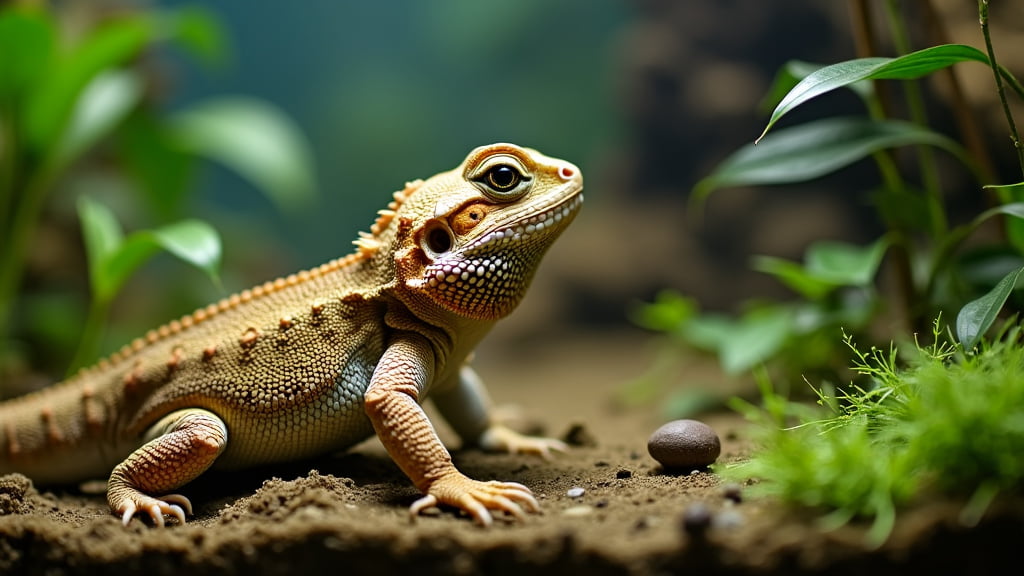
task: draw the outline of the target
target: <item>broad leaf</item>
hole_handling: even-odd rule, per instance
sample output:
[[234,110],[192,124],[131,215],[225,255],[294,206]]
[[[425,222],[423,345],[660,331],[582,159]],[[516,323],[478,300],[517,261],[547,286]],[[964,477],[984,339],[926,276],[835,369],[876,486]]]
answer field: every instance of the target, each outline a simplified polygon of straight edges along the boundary
[[111,301],[124,284],[144,263],[161,250],[165,250],[182,260],[203,270],[215,283],[219,283],[218,272],[221,255],[221,243],[218,233],[208,224],[198,220],[186,220],[152,230],[142,230],[125,237],[112,212],[101,204],[87,197],[81,197],[77,203],[84,236],[94,300],[105,303]]
[[717,353],[722,369],[729,374],[740,374],[768,360],[780,350],[793,333],[794,315],[790,308],[783,306],[774,306],[748,312],[739,320],[720,315],[705,315],[696,317],[686,324],[684,332],[688,342],[699,348]]
[[809,247],[806,257],[806,269],[812,277],[839,285],[864,287],[872,284],[888,244],[889,243],[884,238],[864,247],[839,242],[817,241]]
[[107,207],[83,195],[78,201],[77,208],[82,230],[88,265],[91,288],[96,299],[103,299],[109,290],[106,270],[107,264],[121,248],[123,241],[123,232],[114,215]]
[[758,140],[759,142],[781,117],[809,100],[833,90],[871,79],[915,79],[962,61],[976,61],[988,64],[988,58],[984,53],[970,46],[952,44],[932,47],[896,58],[864,58],[842,62],[821,68],[803,79],[786,95],[774,110],[767,125]]
[[754,269],[772,276],[808,300],[819,300],[823,298],[836,288],[835,284],[815,277],[811,274],[799,263],[771,256],[759,256],[754,258],[752,266]]
[[53,22],[45,11],[11,9],[7,8],[0,12],[0,104],[9,96],[18,97],[48,72],[48,64],[52,56],[54,40],[54,29]]
[[129,235],[115,254],[105,263],[102,281],[106,291],[104,295],[112,299],[127,280],[147,261],[162,250],[166,251],[183,261],[200,269],[215,283],[219,285],[219,269],[221,254],[221,243],[218,233],[208,224],[198,220],[186,220],[152,230],[142,230]]
[[862,247],[840,242],[829,242],[825,241],[813,243],[806,252],[803,265],[783,259],[763,256],[755,259],[753,268],[774,276],[786,285],[809,300],[820,300],[835,289],[844,286],[865,287],[872,284],[887,246],[885,239],[881,239],[868,246]]
[[126,71],[108,71],[100,74],[86,87],[77,101],[70,124],[59,145],[58,158],[59,164],[66,165],[113,130],[139,102],[142,92],[141,81],[136,74]]
[[1007,233],[1010,237],[1011,243],[1016,250],[1021,251],[1024,245],[1019,245],[1014,241],[1013,230],[1024,230],[1024,202],[1015,202],[992,208],[975,217],[971,222],[956,227],[943,239],[934,261],[933,266],[937,267],[943,264],[945,258],[951,254],[976,230],[986,221],[998,215],[1013,216],[1007,220],[1006,225]]
[[222,250],[220,237],[216,230],[206,222],[194,219],[189,219],[158,228],[148,233],[158,245],[180,259],[204,271],[215,283],[219,281],[218,277]]
[[1011,293],[1016,286],[1019,277],[1024,271],[1024,266],[1010,272],[999,281],[994,288],[983,296],[965,305],[958,313],[956,324],[958,338],[965,349],[970,350],[976,345],[991,326]]
[[729,336],[720,343],[719,354],[723,370],[731,375],[745,372],[771,358],[783,347],[793,331],[793,315],[790,309],[782,307],[772,307],[744,315]]
[[196,166],[196,158],[180,149],[159,116],[147,109],[136,109],[117,130],[116,152],[127,172],[145,195],[149,207],[153,209],[157,220],[169,220],[181,216],[184,201],[191,189],[192,179]]
[[908,122],[898,121],[876,121],[859,117],[841,117],[824,119],[777,131],[757,145],[749,144],[739,149],[719,165],[710,175],[698,182],[694,189],[694,200],[700,202],[715,189],[730,186],[783,184],[808,181],[850,165],[880,150],[901,146],[925,144],[942,148],[963,159],[966,155],[958,144],[945,136]]
[[[768,115],[786,96],[796,86],[805,78],[820,69],[826,66],[798,60],[792,60],[785,63],[776,74],[767,96],[762,101],[758,108]],[[848,87],[864,99],[873,92],[873,87],[868,81],[851,83]]]
[[150,236],[144,233],[137,232],[128,236],[116,252],[112,254],[103,264],[100,277],[96,283],[102,288],[95,296],[98,300],[109,302],[113,300],[127,281],[137,271],[151,258],[159,252],[160,248],[158,244],[154,242]]
[[85,41],[65,54],[47,74],[45,80],[38,83],[34,96],[27,100],[24,117],[26,136],[35,149],[44,150],[52,147],[69,120],[82,90],[102,71],[124,63],[140,51],[151,37],[152,29],[150,21],[142,18],[125,18],[98,27]]
[[224,32],[219,21],[214,13],[207,9],[197,6],[188,6],[180,9],[171,16],[172,35],[177,39],[178,43],[190,51],[194,55],[211,64],[222,64],[227,58],[227,49]]
[[[1017,218],[1007,220],[1005,229],[1008,241],[1018,252],[1024,254],[1024,220],[1021,220],[1022,217],[1018,213]],[[994,190],[1003,203],[1019,203],[1024,202],[1024,182],[1014,184],[998,186],[985,186],[984,188]]]
[[655,297],[654,302],[641,304],[634,309],[631,314],[632,321],[640,326],[651,330],[663,332],[674,332],[697,315],[697,306],[694,301],[673,290],[662,290]]
[[261,101],[242,98],[223,98],[203,103],[179,114],[172,122],[172,127],[182,147],[192,153],[219,161],[237,172],[266,194],[280,209],[291,210],[307,204],[312,200],[315,190],[312,156],[310,146],[297,126],[277,109]]
[[1000,199],[1003,203],[1018,201],[1024,201],[1024,182],[1006,185],[989,185],[983,186],[984,189],[991,190],[997,193]]

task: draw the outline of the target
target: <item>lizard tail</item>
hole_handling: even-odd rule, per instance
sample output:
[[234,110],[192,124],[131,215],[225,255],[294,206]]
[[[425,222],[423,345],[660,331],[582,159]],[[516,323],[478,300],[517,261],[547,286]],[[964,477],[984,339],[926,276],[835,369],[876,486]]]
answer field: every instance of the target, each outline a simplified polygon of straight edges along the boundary
[[91,381],[69,381],[0,404],[0,475],[16,472],[24,474],[36,481],[47,484],[72,482],[94,477],[101,478],[109,474],[111,458],[116,458],[115,452],[107,441],[111,421],[107,404],[97,395]]

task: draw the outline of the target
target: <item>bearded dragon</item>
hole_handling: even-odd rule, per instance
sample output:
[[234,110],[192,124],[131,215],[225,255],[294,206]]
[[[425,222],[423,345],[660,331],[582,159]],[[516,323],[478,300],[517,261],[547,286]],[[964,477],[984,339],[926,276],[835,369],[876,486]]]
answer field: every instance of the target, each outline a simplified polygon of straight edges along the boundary
[[409,508],[412,515],[442,503],[465,511],[480,525],[489,525],[498,511],[519,519],[539,508],[530,490],[518,483],[472,480],[457,470],[420,404],[429,395],[461,439],[487,449],[541,454],[565,448],[558,440],[523,436],[493,420],[486,392],[468,361],[474,348],[497,321],[511,312],[522,299],[544,253],[575,217],[582,203],[582,174],[575,165],[508,143],[477,148],[455,169],[408,183],[379,214],[369,233],[361,233],[353,253],[314,268],[256,286],[153,330],[64,382],[0,404],[0,475],[18,472],[47,485],[108,476],[107,499],[111,509],[126,525],[138,514],[163,527],[165,514],[182,523],[193,512],[189,498],[173,492],[213,466],[228,469],[301,459],[345,449],[376,433],[388,454],[424,495]]

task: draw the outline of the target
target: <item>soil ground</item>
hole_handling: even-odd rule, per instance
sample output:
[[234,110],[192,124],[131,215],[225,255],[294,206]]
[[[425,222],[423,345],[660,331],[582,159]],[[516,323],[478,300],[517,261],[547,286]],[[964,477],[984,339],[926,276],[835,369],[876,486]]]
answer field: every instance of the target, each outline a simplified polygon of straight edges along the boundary
[[[723,574],[900,574],[924,570],[944,574],[1012,573],[1024,529],[1024,507],[1018,502],[1000,503],[979,525],[969,528],[957,522],[958,502],[930,502],[903,512],[891,540],[876,550],[865,545],[865,526],[853,525],[834,531],[822,531],[813,515],[794,513],[741,489],[739,502],[726,498],[717,476],[706,471],[667,474],[646,453],[646,438],[662,421],[657,406],[621,409],[609,399],[651,364],[653,352],[632,336],[577,336],[557,346],[535,345],[526,362],[485,348],[478,364],[498,403],[516,405],[554,436],[571,435],[577,446],[551,460],[456,449],[453,454],[459,468],[474,478],[518,481],[532,487],[544,509],[523,523],[503,520],[484,530],[450,509],[441,510],[410,520],[406,509],[419,495],[373,439],[346,453],[304,463],[236,473],[210,473],[183,489],[197,507],[188,524],[157,529],[137,519],[126,528],[108,511],[101,488],[44,491],[17,474],[0,478],[0,574],[298,574],[306,572],[452,574],[555,573],[624,574],[684,573]],[[749,450],[743,422],[727,412],[702,415],[723,439],[722,462],[742,458]],[[714,381],[714,369],[692,367],[689,382]],[[439,425],[443,437],[457,446],[449,430]],[[583,487],[583,496],[571,498],[566,491]]]

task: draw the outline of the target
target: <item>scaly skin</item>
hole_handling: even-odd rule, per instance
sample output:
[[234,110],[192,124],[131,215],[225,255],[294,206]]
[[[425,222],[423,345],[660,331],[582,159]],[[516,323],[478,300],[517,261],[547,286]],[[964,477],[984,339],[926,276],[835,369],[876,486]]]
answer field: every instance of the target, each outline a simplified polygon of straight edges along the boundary
[[582,201],[582,175],[574,165],[508,143],[477,148],[454,170],[408,184],[357,243],[357,252],[319,267],[258,286],[163,326],[61,384],[0,404],[0,474],[21,472],[41,483],[68,483],[109,474],[108,503],[126,524],[138,513],[163,526],[165,514],[183,522],[192,509],[187,497],[171,493],[212,466],[234,468],[305,458],[347,448],[375,432],[393,459],[425,495],[409,510],[413,513],[443,503],[467,511],[479,524],[490,524],[493,510],[520,517],[539,508],[529,489],[519,484],[470,480],[456,469],[419,404],[430,394],[462,439],[489,449],[546,454],[565,447],[556,440],[521,436],[493,421],[483,386],[468,364],[470,353],[495,322],[512,311],[523,296],[543,254],[574,217]]

